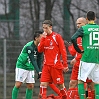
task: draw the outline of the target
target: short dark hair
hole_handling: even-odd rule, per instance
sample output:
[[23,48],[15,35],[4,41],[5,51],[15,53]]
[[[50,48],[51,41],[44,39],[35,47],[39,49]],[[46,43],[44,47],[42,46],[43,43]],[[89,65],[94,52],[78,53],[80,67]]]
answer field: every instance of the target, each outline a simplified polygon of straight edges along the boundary
[[42,23],[45,24],[49,24],[47,25],[52,26],[52,24],[51,20],[46,20]]
[[95,13],[92,11],[88,11],[87,14],[87,18],[90,22],[90,20],[94,20],[95,18]]
[[34,32],[34,38],[33,38],[35,41],[35,38],[41,36],[39,35],[43,33],[43,32],[39,30],[38,30]]

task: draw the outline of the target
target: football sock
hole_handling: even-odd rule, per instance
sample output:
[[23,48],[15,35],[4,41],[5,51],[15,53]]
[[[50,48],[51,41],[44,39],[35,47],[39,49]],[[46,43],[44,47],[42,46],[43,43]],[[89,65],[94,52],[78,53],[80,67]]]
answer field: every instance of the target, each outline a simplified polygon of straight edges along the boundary
[[61,95],[62,95],[62,99],[66,99],[67,97],[67,92],[66,88],[62,88],[60,91]]
[[26,92],[26,99],[32,99],[33,91],[33,89],[28,89],[27,87]]
[[70,88],[69,90],[68,88],[67,95],[67,99],[73,99],[75,97],[79,97],[78,93],[78,89],[76,88]]
[[67,95],[67,99],[72,99],[72,88],[70,88],[69,90],[68,88]]
[[53,84],[49,84],[50,88],[57,94],[61,93],[60,92],[60,90],[54,85],[56,84],[51,83]]
[[12,99],[17,99],[18,94],[19,90],[19,87],[18,89],[15,85],[12,91]]
[[78,85],[78,91],[80,98],[81,99],[85,99],[85,94],[84,85],[85,84],[81,83],[79,84]]
[[93,90],[92,89],[91,94],[92,99],[95,99],[95,90]]
[[95,84],[95,99],[99,99],[99,84]]
[[42,98],[43,99],[43,98],[46,99],[47,95],[46,97],[47,91],[47,87],[43,86],[40,86],[40,95]]

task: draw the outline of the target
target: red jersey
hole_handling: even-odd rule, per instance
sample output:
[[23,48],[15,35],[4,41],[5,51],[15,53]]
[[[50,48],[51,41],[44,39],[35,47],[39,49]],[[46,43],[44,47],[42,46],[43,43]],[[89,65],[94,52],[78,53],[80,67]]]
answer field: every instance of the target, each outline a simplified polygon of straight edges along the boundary
[[[46,38],[42,37],[42,38],[38,46],[38,52],[44,52],[44,64],[47,65],[53,66],[58,69],[62,69],[63,67],[67,67],[68,66],[67,63],[67,55],[66,50],[63,39],[62,39],[61,35],[54,32],[52,32],[49,36],[48,34]],[[62,55],[63,65],[62,64],[60,58]]]
[[[71,55],[76,57],[74,58],[78,61],[76,63],[79,67],[80,60],[82,56],[82,54],[78,53],[74,48],[73,44],[69,46],[68,49]],[[77,40],[77,43],[80,49],[83,50],[82,44],[82,40],[80,36]]]

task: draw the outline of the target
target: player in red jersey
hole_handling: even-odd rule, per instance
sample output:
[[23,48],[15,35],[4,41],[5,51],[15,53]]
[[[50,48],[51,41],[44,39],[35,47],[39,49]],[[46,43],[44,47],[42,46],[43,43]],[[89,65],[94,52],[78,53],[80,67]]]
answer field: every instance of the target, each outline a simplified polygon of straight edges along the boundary
[[[69,85],[69,89],[67,95],[67,99],[73,99],[75,96],[76,98],[80,96],[77,96],[77,91],[78,77],[79,66],[81,57],[82,57],[82,54],[79,53],[74,49],[73,44],[68,44],[68,42],[65,42],[68,47],[68,49],[71,55],[74,56],[75,56],[75,58],[71,60],[70,64],[73,65],[72,73],[71,76]],[[86,19],[82,17],[81,17],[79,18],[78,18],[76,22],[77,26],[77,28],[79,28],[87,23]],[[79,48],[83,50],[82,45],[82,40],[80,36],[77,40],[77,45],[78,43]],[[92,82],[92,81],[87,79],[86,83],[88,83],[88,86],[92,86],[89,88],[92,90],[94,89],[93,86],[94,86]],[[94,95],[94,91],[91,91],[93,93],[92,96],[93,94],[92,98]]]
[[[67,55],[66,50],[63,39],[62,39],[61,35],[52,31],[52,22],[49,20],[45,20],[43,23],[43,29],[44,31],[43,36],[41,40],[39,45],[38,46],[38,51],[40,52],[44,52],[44,65],[42,71],[42,73],[40,81],[41,81],[40,88],[39,99],[46,99],[47,87],[49,84],[53,83],[57,85],[60,91],[60,94],[59,94],[61,98],[59,99],[66,99],[66,89],[64,83],[64,81],[63,72],[67,72],[69,69],[67,63]],[[62,55],[63,65],[61,62],[60,58]]]

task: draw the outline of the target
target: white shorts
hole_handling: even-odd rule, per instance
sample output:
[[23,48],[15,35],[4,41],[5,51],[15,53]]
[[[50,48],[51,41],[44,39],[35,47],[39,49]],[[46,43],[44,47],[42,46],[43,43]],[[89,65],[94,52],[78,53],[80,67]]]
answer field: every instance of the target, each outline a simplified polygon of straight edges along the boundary
[[18,68],[16,68],[16,73],[15,80],[18,81],[25,83],[35,83],[34,74],[35,76],[35,74],[34,70],[31,71]]
[[80,62],[79,71],[78,76],[78,80],[82,80],[82,81],[86,82],[87,77],[93,81],[95,83],[99,83],[99,64],[93,63],[89,63],[81,61]]

